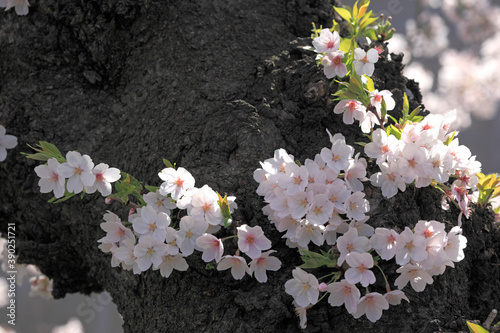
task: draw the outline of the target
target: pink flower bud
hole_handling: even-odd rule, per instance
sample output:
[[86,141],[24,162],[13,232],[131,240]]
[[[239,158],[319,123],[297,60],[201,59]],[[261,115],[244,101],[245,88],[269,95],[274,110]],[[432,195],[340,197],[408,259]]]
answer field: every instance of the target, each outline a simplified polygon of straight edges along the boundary
[[320,292],[324,292],[327,291],[328,285],[325,283],[323,282],[319,284],[318,289]]

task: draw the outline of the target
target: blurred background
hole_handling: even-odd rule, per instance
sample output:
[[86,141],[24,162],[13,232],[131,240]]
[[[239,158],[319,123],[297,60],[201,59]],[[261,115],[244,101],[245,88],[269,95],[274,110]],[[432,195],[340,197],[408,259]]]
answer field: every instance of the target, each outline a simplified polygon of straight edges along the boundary
[[[397,32],[388,44],[389,52],[404,53],[405,75],[419,82],[426,108],[434,113],[443,113],[457,108],[458,116],[454,126],[459,132],[460,143],[466,145],[482,164],[484,173],[495,173],[500,171],[500,156],[495,148],[500,144],[500,114],[499,109],[500,91],[500,55],[500,5],[498,1],[478,0],[373,0],[370,6],[375,13],[392,17],[392,23]],[[16,327],[6,324],[8,284],[5,271],[0,272],[0,332],[18,332],[43,333],[122,332],[122,320],[109,294],[77,295],[68,295],[62,300],[50,299],[50,283],[41,277],[37,279],[38,273],[34,267],[19,267],[18,271],[27,270],[23,284],[16,287]],[[354,1],[348,0],[342,2],[352,6]]]

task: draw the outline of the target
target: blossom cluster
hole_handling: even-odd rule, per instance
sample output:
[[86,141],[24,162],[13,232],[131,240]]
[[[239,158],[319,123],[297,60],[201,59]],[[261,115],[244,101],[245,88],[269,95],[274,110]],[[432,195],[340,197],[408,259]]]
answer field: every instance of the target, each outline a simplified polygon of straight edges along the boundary
[[17,146],[17,137],[10,135],[6,134],[6,130],[4,126],[0,125],[0,162],[4,161],[6,159],[7,155],[7,149],[11,149]]
[[61,163],[54,157],[47,160],[47,164],[38,166],[35,169],[36,174],[41,178],[38,183],[41,193],[46,193],[53,192],[55,198],[60,198],[64,196],[66,192],[77,194],[83,191],[89,193],[100,192],[103,196],[107,196],[111,194],[112,188],[111,184],[121,178],[120,171],[116,168],[109,168],[109,165],[102,163],[95,166],[91,158],[87,155],[82,155],[74,150],[67,153],[65,162]]
[[[168,167],[162,170],[159,175],[163,182],[157,191],[144,194],[143,199],[146,205],[135,209],[128,217],[128,222],[122,222],[118,216],[111,212],[104,214],[105,222],[100,225],[107,235],[99,240],[101,250],[112,254],[112,267],[120,265],[123,269],[132,270],[136,275],[149,269],[158,270],[163,277],[169,277],[174,270],[185,271],[189,268],[185,257],[193,254],[194,250],[203,252],[202,259],[206,262],[216,261],[218,270],[231,269],[232,276],[236,279],[242,279],[246,274],[253,275],[260,282],[267,282],[266,270],[278,270],[281,264],[279,260],[271,255],[271,243],[259,226],[251,227],[245,224],[237,227],[238,249],[234,255],[224,255],[223,240],[232,238],[232,236],[220,239],[213,235],[224,225],[224,213],[221,208],[219,195],[207,184],[200,188],[195,187],[195,178],[183,167],[176,169]],[[173,209],[185,210],[186,214],[180,219],[177,229],[171,219]],[[227,197],[227,202],[230,212],[237,208],[234,197]],[[248,264],[244,257],[240,255],[240,251],[246,254],[252,261]]]
[[[292,156],[282,149],[276,150],[273,158],[265,160],[253,174],[259,185],[257,192],[268,204],[262,209],[279,231],[283,232],[289,246],[298,248],[302,252],[312,242],[318,246],[324,245],[335,246],[337,251],[335,269],[341,272],[331,283],[320,283],[314,275],[297,268],[293,271],[293,278],[285,284],[286,292],[294,297],[294,303],[301,318],[302,326],[305,327],[307,308],[317,303],[321,292],[330,293],[328,301],[333,307],[345,304],[347,311],[357,318],[365,314],[370,321],[377,321],[389,304],[396,305],[403,299],[408,300],[401,289],[410,283],[414,290],[423,291],[426,285],[433,282],[432,276],[444,273],[446,267],[463,259],[466,240],[460,227],[455,227],[446,233],[444,224],[436,221],[418,221],[413,230],[407,227],[400,233],[390,229],[382,228],[375,229],[368,224],[369,203],[364,197],[362,181],[366,181],[366,162],[357,155],[353,158],[354,149],[346,144],[343,135],[330,136],[332,148],[323,148],[314,160],[307,159],[303,165],[297,164]],[[399,290],[392,291],[386,284],[387,292],[383,295],[377,292],[368,292],[363,296],[357,285],[368,287],[376,282],[372,269],[376,264],[371,253],[374,249],[382,261],[394,259],[401,267],[396,270],[400,275],[394,283]],[[337,282],[343,274],[344,278]],[[343,169],[343,175],[338,177]]]
[[[317,60],[321,61],[324,68],[324,72],[327,78],[333,78],[337,76],[341,78],[348,74],[348,69],[346,63],[345,52],[339,49],[341,39],[337,31],[332,32],[328,29],[322,29],[319,36],[313,40],[313,45],[318,55]],[[360,48],[356,48],[353,52],[354,59],[352,64],[359,75],[364,75],[371,76],[374,71],[374,64],[379,60],[379,54],[375,47],[366,51]]]
[[[265,213],[278,230],[286,233],[284,237],[292,244],[306,249],[310,241],[319,246],[325,242],[330,245],[335,244],[337,232],[347,230],[349,226],[346,221],[349,221],[351,226],[361,227],[367,219],[366,214],[369,210],[369,204],[362,191],[364,187],[361,181],[366,180],[366,161],[358,155],[354,156],[354,148],[345,143],[345,139],[340,133],[330,137],[332,144],[331,148],[323,148],[314,160],[307,159],[303,165],[299,165],[294,162],[294,158],[283,149],[276,150],[273,158],[268,159],[261,163],[262,168],[257,169],[254,173],[254,178],[259,184],[257,192],[268,204],[263,209]],[[344,170],[343,179],[339,177],[339,173]]]
[[456,112],[452,111],[446,114],[432,114],[427,116],[420,122],[405,125],[402,130],[400,139],[379,128],[373,131],[372,142],[366,144],[364,151],[367,156],[375,159],[381,170],[370,177],[371,182],[375,186],[381,187],[383,196],[389,198],[406,189],[406,184],[414,183],[415,187],[425,187],[430,185],[433,181],[442,184],[454,179],[447,197],[455,200],[463,214],[468,218],[470,214],[469,205],[471,198],[469,194],[469,189],[475,189],[478,181],[476,174],[481,171],[481,164],[465,145],[459,145],[459,140],[449,131],[450,125],[455,119]]

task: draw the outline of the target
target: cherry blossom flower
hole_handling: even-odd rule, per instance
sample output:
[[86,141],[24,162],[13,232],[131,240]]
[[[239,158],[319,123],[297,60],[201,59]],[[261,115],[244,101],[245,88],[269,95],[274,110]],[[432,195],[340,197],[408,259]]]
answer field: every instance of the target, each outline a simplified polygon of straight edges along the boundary
[[300,268],[297,268],[292,271],[293,279],[289,280],[285,283],[285,292],[294,297],[294,299],[298,306],[305,307],[310,304],[314,304],[318,301],[319,295],[319,289],[318,291],[319,284],[317,278],[313,275],[306,272]]
[[147,205],[154,207],[159,212],[163,212],[169,214],[171,209],[175,209],[176,208],[176,204],[172,200],[170,197],[162,195],[159,193],[159,189],[155,192],[147,192],[149,193],[143,195],[143,198]]
[[339,50],[325,54],[322,58],[321,63],[324,67],[324,72],[325,76],[329,79],[336,77],[334,76],[344,77],[348,72],[346,64],[341,61],[344,57],[344,52]]
[[349,163],[349,159],[352,158],[354,151],[354,147],[350,146],[345,143],[345,139],[343,137],[334,141],[331,149],[326,148],[322,148],[320,155],[322,159],[327,165],[329,167],[337,171],[344,170],[348,167]]
[[66,156],[67,161],[59,166],[57,171],[62,177],[69,178],[67,182],[67,188],[68,192],[77,194],[81,192],[85,186],[92,186],[96,180],[96,176],[92,171],[94,164],[88,155],[81,155],[80,153],[73,151],[69,151]]
[[133,227],[134,231],[142,236],[147,235],[153,237],[156,241],[160,242],[164,242],[167,233],[166,229],[170,224],[170,216],[166,214],[161,212],[157,212],[152,206],[146,206],[141,209],[139,216],[133,220]]
[[338,31],[333,31],[333,33],[328,29],[321,29],[320,36],[315,38],[312,43],[315,48],[315,51],[318,53],[332,52],[338,50],[340,43],[340,37]]
[[207,185],[205,185],[194,194],[193,195],[191,201],[191,207],[188,211],[188,214],[198,220],[202,219],[206,220],[209,224],[214,225],[222,224],[224,220],[221,213],[220,208],[217,202],[218,198],[217,193],[211,188]]
[[426,285],[433,283],[433,278],[419,265],[407,264],[395,270],[396,272],[402,274],[395,280],[394,284],[400,289],[406,286],[409,281],[411,285],[415,291],[420,292],[424,290]]
[[368,319],[372,322],[376,322],[382,315],[382,310],[386,310],[389,308],[389,304],[384,296],[376,292],[374,292],[367,294],[361,298],[357,306],[357,311],[353,315],[356,319],[360,317],[365,314]]
[[325,194],[318,194],[314,196],[314,197],[310,205],[309,210],[305,218],[311,223],[316,224],[325,224],[329,220],[334,208],[333,204],[328,198]]
[[122,241],[120,247],[115,247],[112,252],[114,257],[121,262],[123,269],[128,270],[132,269],[134,274],[139,274],[142,272],[138,265],[136,261],[137,258],[134,253],[135,245],[135,238],[133,239],[126,239]]
[[374,69],[374,64],[378,61],[379,57],[378,53],[376,49],[371,49],[366,52],[360,48],[356,48],[354,51],[354,59],[353,63],[356,73],[361,76],[362,75],[372,76]]
[[12,8],[14,7],[17,15],[23,16],[28,14],[29,10],[29,4],[28,0],[0,0],[0,7],[5,7],[5,11],[7,11]]
[[202,249],[203,251],[202,259],[207,262],[214,260],[218,263],[221,259],[224,251],[224,246],[220,239],[208,233],[204,233],[204,234],[196,239],[196,245]]
[[454,262],[458,262],[464,259],[464,254],[463,250],[467,244],[467,239],[462,234],[462,230],[459,226],[455,226],[448,232],[447,237],[447,242],[445,246],[444,245],[444,250],[450,260]]
[[399,236],[393,229],[381,228],[376,228],[375,233],[370,239],[371,244],[372,246],[380,256],[384,260],[389,260],[393,258],[396,253],[396,248],[397,240]]
[[345,273],[345,278],[349,283],[354,284],[361,282],[362,286],[366,287],[376,281],[374,273],[369,269],[373,267],[373,260],[372,256],[368,253],[362,253],[352,252],[346,255],[346,262],[350,267]]
[[165,182],[160,185],[160,194],[166,196],[170,194],[173,199],[177,200],[186,193],[187,189],[194,187],[195,181],[193,177],[185,168],[179,167],[177,170],[172,168],[165,168],[157,175]]
[[105,237],[97,242],[106,242],[115,243],[124,241],[126,239],[131,239],[135,241],[135,237],[131,230],[123,225],[119,217],[115,214],[109,211],[103,215],[104,222],[100,224],[101,229],[107,233]]
[[366,215],[364,214],[370,210],[370,206],[368,200],[365,199],[365,193],[361,192],[355,192],[346,199],[345,204],[346,214],[348,218],[358,220],[363,220]]
[[191,255],[196,247],[196,239],[206,232],[208,227],[208,223],[204,220],[200,221],[196,221],[195,219],[190,216],[185,216],[181,218],[179,230],[177,234],[179,238],[181,252],[186,256]]
[[272,244],[270,240],[266,238],[262,229],[260,226],[250,227],[245,224],[237,228],[238,242],[238,248],[243,252],[247,254],[251,259],[255,259],[261,255],[261,251],[270,249]]
[[340,100],[334,108],[334,114],[339,114],[343,113],[343,122],[346,124],[353,124],[355,120],[361,121],[364,117],[366,113],[366,107],[359,101],[352,99],[345,100]]
[[54,196],[57,198],[64,196],[65,190],[65,178],[59,175],[58,171],[57,171],[60,164],[55,158],[51,158],[47,161],[47,165],[40,165],[34,168],[37,175],[41,178],[38,183],[41,193],[48,193],[52,191],[54,192]]
[[305,248],[307,247],[310,241],[321,247],[324,241],[323,233],[325,226],[316,224],[310,222],[306,220],[301,220],[300,225],[296,231],[296,234],[294,240],[300,247]]
[[[17,146],[17,137],[16,137],[12,135],[8,135],[6,134],[6,130],[1,124],[0,127],[0,162],[4,161],[6,159],[7,153],[7,149],[11,149]],[[2,1],[7,1],[5,0],[0,0],[0,7],[5,7],[3,6],[2,5]]]
[[267,282],[267,277],[266,270],[277,271],[281,266],[281,262],[278,258],[274,257],[270,257],[270,254],[277,251],[271,250],[262,253],[260,257],[254,259],[250,262],[249,273],[254,275],[258,282],[263,283]]
[[405,229],[399,236],[396,246],[396,262],[400,265],[404,265],[408,263],[411,259],[417,262],[427,259],[428,255],[426,251],[427,243],[425,238],[419,235],[415,235],[407,226]]
[[100,163],[92,169],[92,172],[95,176],[95,183],[91,186],[85,186],[86,193],[94,193],[97,189],[103,196],[107,196],[111,194],[112,188],[110,183],[115,182],[121,178],[120,170],[116,168],[109,168],[109,165],[102,163]]
[[249,273],[249,268],[244,258],[240,256],[236,256],[226,255],[222,259],[217,266],[217,270],[221,271],[222,270],[226,270],[231,268],[231,273],[234,279],[238,280],[242,279],[245,275],[245,273]]
[[134,249],[134,254],[136,257],[136,263],[138,264],[138,268],[142,271],[146,271],[148,269],[153,265],[153,269],[158,268],[162,261],[162,256],[166,254],[167,249],[167,245],[163,242],[159,242],[150,236],[144,236],[139,238],[139,242]]
[[365,158],[359,158],[359,152],[355,158],[349,161],[349,165],[345,171],[344,175],[344,179],[347,186],[352,192],[359,191],[363,191],[364,187],[361,181],[367,181],[366,174],[366,168],[367,164]]
[[40,275],[30,278],[31,288],[31,289],[28,296],[33,297],[38,296],[43,298],[48,299],[52,298],[53,282],[53,281],[46,276],[44,275]]
[[410,302],[408,298],[406,296],[403,291],[399,290],[394,290],[386,293],[384,296],[390,305],[397,305],[401,304],[402,300],[407,300],[405,301]]
[[427,177],[427,171],[425,167],[428,159],[427,151],[425,148],[421,147],[414,143],[407,143],[402,150],[402,158],[398,158],[398,166],[400,169],[401,174],[406,183],[411,183],[418,177]]
[[353,284],[350,283],[344,279],[339,282],[330,283],[327,290],[330,294],[328,299],[328,303],[333,306],[340,306],[344,303],[348,312],[351,314],[355,313],[357,309],[357,305],[360,299],[360,292],[358,288]]
[[165,242],[167,246],[166,254],[171,255],[176,255],[180,252],[179,251],[178,243],[180,243],[180,240],[176,230],[174,228],[168,227],[167,226],[166,231]]
[[369,178],[373,186],[381,187],[382,191],[382,195],[387,198],[390,198],[394,196],[398,193],[398,189],[403,193],[406,189],[406,184],[402,176],[399,171],[399,168],[397,162],[389,163],[383,163],[379,165],[381,171],[374,174]]
[[381,115],[382,103],[383,102],[385,102],[387,111],[393,110],[395,106],[395,102],[390,91],[386,90],[379,91],[377,90],[373,90],[370,94],[370,101],[371,105],[375,107],[379,115]]
[[358,236],[358,232],[356,228],[351,228],[342,236],[337,239],[337,247],[340,253],[338,260],[338,265],[342,265],[347,255],[348,254],[354,251],[360,253],[367,252],[370,248],[370,242],[368,238],[363,236]]
[[170,276],[174,269],[180,271],[186,271],[189,267],[187,263],[182,254],[176,254],[174,255],[163,255],[161,264],[156,268],[159,269],[161,274],[164,278],[168,278]]
[[384,130],[380,129],[373,130],[372,138],[372,142],[366,143],[364,150],[367,156],[377,159],[377,164],[387,161],[391,162],[396,160],[396,157],[399,152],[399,140],[392,134],[388,136]]

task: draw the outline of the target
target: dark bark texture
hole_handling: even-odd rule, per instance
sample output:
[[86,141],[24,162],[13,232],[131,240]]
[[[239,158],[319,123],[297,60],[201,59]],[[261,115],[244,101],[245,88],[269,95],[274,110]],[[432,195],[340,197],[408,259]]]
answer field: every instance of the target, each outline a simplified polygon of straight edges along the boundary
[[[343,133],[350,144],[364,140],[357,126],[346,126],[333,112],[329,94],[335,89],[316,66],[313,54],[300,48],[310,43],[311,22],[331,27],[332,2],[320,0],[155,1],[107,0],[102,1],[34,0],[28,17],[17,17],[14,12],[0,13],[0,123],[19,138],[19,144],[0,165],[0,230],[5,233],[8,222],[16,222],[19,262],[37,264],[54,282],[54,298],[62,298],[68,293],[109,291],[124,318],[124,332],[300,332],[290,296],[284,292],[284,283],[291,278],[291,269],[302,262],[295,251],[287,248],[280,236],[261,212],[263,201],[256,195],[253,171],[280,146],[302,162],[330,144],[325,130]],[[97,240],[105,235],[99,226],[106,208],[126,218],[126,209],[118,204],[105,205],[98,193],[55,205],[46,202],[51,196],[40,194],[34,167],[39,164],[18,154],[40,140],[52,142],[64,152],[74,149],[91,156],[96,163],[103,162],[127,172],[150,185],[160,185],[159,173],[164,157],[191,171],[200,187],[206,183],[219,192],[235,195],[239,206],[234,220],[263,227],[283,265],[281,271],[269,273],[269,282],[263,285],[248,276],[237,282],[227,272],[207,271],[199,255],[190,256],[188,272],[175,272],[166,280],[156,270],[137,275],[110,266],[110,257],[97,249]],[[308,311],[308,332],[453,332],[466,330],[465,320],[484,320],[491,310],[500,306],[500,232],[492,225],[493,215],[490,209],[473,212],[471,220],[464,220],[464,234],[468,239],[466,258],[420,293],[405,289],[411,302],[391,307],[374,325],[364,317],[356,320],[342,308],[331,308],[325,301]],[[440,195],[435,189],[409,189],[386,201],[377,188],[367,187],[372,225],[404,229],[422,219],[443,221],[450,227],[457,222],[458,210],[443,211],[440,207]],[[375,87],[392,91],[400,109],[404,91],[413,92],[412,108],[421,102],[417,84],[402,77],[401,57],[389,62],[385,56],[376,64]],[[385,264],[391,282],[396,278],[395,265]],[[375,289],[384,292],[380,275]]]

